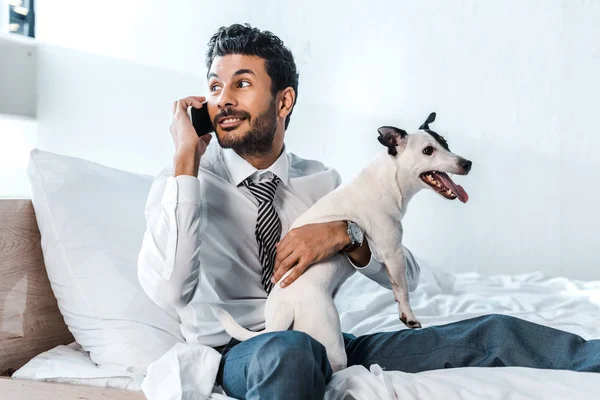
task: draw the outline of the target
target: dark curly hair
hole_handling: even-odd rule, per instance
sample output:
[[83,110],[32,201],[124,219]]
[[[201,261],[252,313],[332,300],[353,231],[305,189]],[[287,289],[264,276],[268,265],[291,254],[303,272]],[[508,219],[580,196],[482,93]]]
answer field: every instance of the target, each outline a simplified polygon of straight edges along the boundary
[[206,66],[209,71],[215,57],[237,54],[257,56],[264,59],[266,71],[272,81],[271,91],[274,97],[279,91],[291,86],[296,94],[293,106],[285,121],[285,129],[287,129],[292,112],[298,96],[298,82],[299,76],[292,52],[286,47],[281,39],[269,31],[262,31],[247,24],[234,24],[227,27],[221,27],[211,38],[208,43],[208,49],[206,55]]

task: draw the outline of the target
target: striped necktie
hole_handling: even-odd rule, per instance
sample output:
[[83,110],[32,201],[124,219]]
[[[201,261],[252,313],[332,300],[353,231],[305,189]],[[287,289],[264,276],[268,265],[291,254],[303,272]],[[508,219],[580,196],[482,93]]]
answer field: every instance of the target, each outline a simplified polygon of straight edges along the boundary
[[258,216],[255,230],[255,234],[259,250],[259,256],[262,266],[262,273],[261,282],[266,292],[269,294],[273,286],[271,282],[275,260],[276,251],[275,244],[279,241],[282,229],[281,222],[273,205],[273,201],[277,187],[281,180],[276,175],[272,180],[259,183],[253,183],[247,178],[242,184],[248,188],[258,201]]

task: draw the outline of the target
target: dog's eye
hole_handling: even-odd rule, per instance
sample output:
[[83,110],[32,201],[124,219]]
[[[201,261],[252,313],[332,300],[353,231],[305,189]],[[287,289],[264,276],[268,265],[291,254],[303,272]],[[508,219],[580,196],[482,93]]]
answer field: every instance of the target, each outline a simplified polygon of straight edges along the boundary
[[428,156],[433,154],[433,153],[435,149],[431,146],[429,146],[423,149],[423,154],[428,155]]

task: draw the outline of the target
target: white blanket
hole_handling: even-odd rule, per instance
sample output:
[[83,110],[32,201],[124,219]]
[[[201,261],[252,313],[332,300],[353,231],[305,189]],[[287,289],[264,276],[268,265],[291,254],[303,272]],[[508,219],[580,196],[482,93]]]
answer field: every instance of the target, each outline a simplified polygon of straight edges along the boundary
[[[578,334],[587,339],[600,338],[600,281],[583,282],[560,278],[546,278],[540,273],[505,276],[484,277],[474,273],[451,275],[432,269],[419,259],[422,267],[421,282],[416,292],[411,294],[411,303],[416,314],[424,326],[437,325],[491,313],[502,313]],[[458,368],[411,374],[394,371],[382,371],[377,364],[369,369],[356,366],[335,374],[327,389],[326,399],[462,399],[597,399],[600,386],[600,374],[507,367],[499,368]],[[212,388],[219,358],[212,349],[197,345],[178,345],[153,364],[141,386],[149,399],[155,399],[205,398],[212,389],[211,399],[227,399],[217,388]],[[392,293],[359,274],[355,274],[343,287],[336,298],[344,331],[358,335],[405,328],[397,319],[397,310]],[[107,385],[117,380],[108,373],[103,376],[112,380],[100,380],[98,369],[80,362],[77,377],[70,377],[68,382]],[[51,368],[45,367],[37,379],[66,379],[66,365],[54,362]],[[33,365],[33,361],[15,373],[15,377],[36,379],[36,371],[43,367]],[[130,378],[120,377],[139,384],[143,378],[132,374]],[[120,385],[134,390],[137,385],[120,381]],[[194,376],[193,385],[183,385],[190,376]],[[84,381],[87,373],[95,378]],[[79,352],[80,357],[88,357],[85,353]]]

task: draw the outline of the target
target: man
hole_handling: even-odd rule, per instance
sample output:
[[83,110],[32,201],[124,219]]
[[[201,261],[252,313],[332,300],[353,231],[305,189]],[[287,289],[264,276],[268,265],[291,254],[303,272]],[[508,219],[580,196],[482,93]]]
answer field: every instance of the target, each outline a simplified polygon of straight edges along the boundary
[[[324,347],[307,334],[291,331],[265,334],[241,343],[230,339],[208,307],[210,303],[219,304],[230,312],[241,325],[253,330],[264,328],[264,304],[271,287],[291,268],[296,268],[282,283],[288,286],[307,268],[340,252],[345,253],[354,268],[385,286],[389,286],[382,265],[372,258],[367,241],[359,242],[351,232],[352,220],[304,226],[285,234],[293,221],[320,198],[340,184],[339,173],[316,161],[305,160],[285,151],[284,137],[298,94],[298,76],[292,54],[275,35],[238,24],[222,28],[210,39],[207,55],[208,97],[190,97],[174,102],[171,132],[176,147],[173,165],[156,178],[149,195],[146,211],[148,225],[139,259],[139,279],[145,291],[159,306],[176,308],[181,318],[182,332],[187,341],[212,346],[223,354],[217,381],[229,395],[242,399],[322,399],[331,371]],[[585,341],[578,336],[507,316],[491,315],[441,326],[356,337],[344,335],[349,365],[379,363],[384,369],[414,372],[441,368],[474,366],[513,366],[600,371],[600,341]],[[198,137],[187,115],[187,107],[201,108],[205,100],[218,142],[210,145],[211,135]],[[419,277],[419,266],[406,248],[409,288],[415,290]]]

